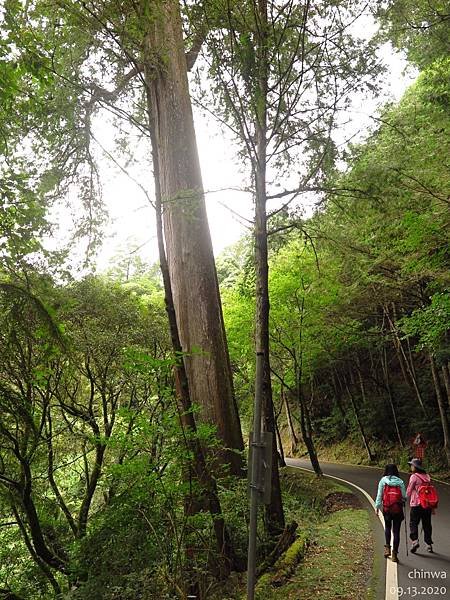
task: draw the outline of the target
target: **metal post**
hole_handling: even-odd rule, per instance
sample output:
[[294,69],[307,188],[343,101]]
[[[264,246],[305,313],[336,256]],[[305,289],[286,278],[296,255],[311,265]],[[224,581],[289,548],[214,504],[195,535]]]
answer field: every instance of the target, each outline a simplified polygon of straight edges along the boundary
[[407,523],[407,505],[405,502],[405,513],[404,517],[405,529],[405,538],[406,554],[408,557],[408,542]]
[[254,415],[252,445],[252,456],[250,491],[250,514],[249,531],[248,554],[247,583],[247,600],[254,600],[254,596],[256,579],[256,550],[257,528],[258,504],[262,486],[260,481],[261,475],[261,461],[262,441],[261,437],[263,381],[264,355],[262,352],[256,352],[256,361],[255,393],[254,404]]

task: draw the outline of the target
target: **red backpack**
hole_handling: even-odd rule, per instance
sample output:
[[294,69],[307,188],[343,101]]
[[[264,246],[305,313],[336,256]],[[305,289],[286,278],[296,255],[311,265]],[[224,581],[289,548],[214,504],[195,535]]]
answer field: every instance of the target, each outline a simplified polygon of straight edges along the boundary
[[436,509],[438,506],[439,499],[437,490],[434,485],[429,482],[423,482],[418,488],[417,492],[420,505],[423,509]]
[[403,504],[403,499],[402,492],[400,486],[396,486],[390,485],[385,484],[383,491],[383,512],[386,512],[392,515],[395,515],[401,513]]

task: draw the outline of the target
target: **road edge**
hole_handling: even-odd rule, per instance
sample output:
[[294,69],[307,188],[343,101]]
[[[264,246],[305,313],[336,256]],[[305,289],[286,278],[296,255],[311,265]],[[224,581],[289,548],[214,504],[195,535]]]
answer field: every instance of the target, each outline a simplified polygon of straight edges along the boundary
[[[398,577],[397,564],[388,559],[386,561],[386,575],[385,596],[385,600],[399,600],[398,587]],[[356,489],[363,494],[375,511],[376,509],[374,501],[367,491],[355,484],[342,478],[332,475],[324,474],[324,476],[344,483]],[[296,459],[288,459],[287,457],[286,462],[287,466],[302,470],[310,473],[313,470],[293,464],[289,464],[288,462]],[[384,518],[381,511],[379,511],[378,516],[384,530]]]
[[[383,466],[351,463],[323,460],[322,461],[319,456],[319,463],[322,464],[340,465],[345,466],[366,468],[378,470],[383,470]],[[445,481],[439,478],[434,476],[430,471],[427,471],[430,476],[432,480],[444,485],[450,486],[450,482]],[[399,470],[399,473],[408,476],[412,475],[410,471],[405,471]],[[297,460],[297,457],[286,457],[286,459]],[[307,457],[298,457],[298,461]]]

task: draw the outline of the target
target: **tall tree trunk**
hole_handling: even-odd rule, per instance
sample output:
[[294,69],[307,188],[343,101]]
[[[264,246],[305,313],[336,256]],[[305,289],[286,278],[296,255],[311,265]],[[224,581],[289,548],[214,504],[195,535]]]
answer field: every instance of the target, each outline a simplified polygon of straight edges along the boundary
[[[32,476],[30,464],[27,460],[22,458],[21,462],[22,472],[24,483],[20,490],[20,496],[21,506],[26,516],[26,521],[29,533],[32,543],[32,549],[35,554],[42,563],[62,573],[67,574],[68,570],[68,566],[65,557],[58,556],[54,551],[47,543],[33,498],[32,489]],[[26,530],[24,525],[24,534]],[[19,490],[15,490],[17,494]]]
[[371,373],[374,380],[378,379],[377,378],[377,371],[374,360],[373,352],[369,348],[369,354],[371,369]]
[[291,454],[294,454],[298,445],[298,440],[293,423],[291,412],[289,405],[288,399],[283,384],[281,384],[281,389],[280,393],[282,406],[284,405],[290,438],[291,444]]
[[416,369],[415,368],[414,359],[410,341],[409,336],[408,338],[407,336],[406,341],[408,352],[408,363],[409,363],[412,376],[417,381]]
[[387,356],[387,351],[385,346],[382,352],[381,360],[386,389],[387,390],[389,403],[393,417],[394,424],[397,436],[399,443],[402,448],[404,447],[403,441],[401,436],[395,407],[393,399],[392,388],[390,383]]
[[443,435],[443,449],[444,449],[448,466],[450,466],[450,430],[447,409],[447,404],[444,400],[444,396],[439,377],[439,373],[433,356],[430,351],[429,356],[430,366],[438,404],[440,416]]
[[[227,577],[234,562],[234,554],[231,542],[222,513],[215,479],[211,474],[205,458],[203,448],[197,435],[197,431],[185,361],[186,357],[182,355],[182,349],[176,317],[176,313],[172,293],[172,289],[164,242],[160,183],[160,166],[154,143],[155,131],[155,121],[149,94],[149,108],[150,128],[153,150],[153,160],[155,180],[155,202],[159,258],[165,293],[165,302],[169,325],[172,345],[175,355],[179,357],[179,362],[175,368],[176,389],[179,406],[180,421],[185,433],[185,443],[190,453],[192,462],[189,466],[189,477],[194,479],[199,485],[199,497],[190,497],[185,503],[186,515],[191,516],[203,508],[209,510],[213,521],[217,549],[220,557],[218,570],[217,574],[221,577]],[[188,585],[190,594],[196,597],[200,597],[198,584],[195,579]]]
[[353,396],[348,385],[347,381],[345,379],[345,387],[353,409],[357,423],[363,442],[365,448],[370,462],[373,462],[374,458],[369,444],[368,439],[363,426],[357,406]]
[[[418,384],[417,380],[405,352],[394,321],[390,317],[389,311],[385,306],[384,311],[388,320],[393,339],[394,346],[398,356],[399,361],[403,374],[405,380],[407,384],[413,391],[425,415],[426,414],[426,410]],[[395,313],[395,306],[393,303],[393,309]]]
[[261,371],[262,383],[260,387],[262,391],[264,429],[273,434],[272,453],[271,501],[265,508],[266,527],[269,533],[275,535],[282,531],[285,524],[278,467],[274,410],[272,393],[270,361],[269,326],[269,305],[267,220],[266,205],[267,200],[266,181],[267,147],[267,78],[268,74],[267,53],[267,6],[265,0],[258,0],[258,14],[260,21],[259,39],[257,43],[259,55],[259,93],[261,101],[256,108],[256,156],[253,164],[255,181],[255,255],[256,277],[256,308],[255,325],[256,351],[263,359],[263,367]]
[[[298,309],[300,313],[299,334],[299,342],[298,353],[294,353],[294,363],[296,382],[297,401],[299,406],[300,414],[300,424],[303,441],[305,443],[310,460],[316,475],[321,476],[322,472],[317,455],[311,431],[311,422],[308,407],[304,397],[302,385],[303,369],[303,328],[305,301],[305,297],[303,295],[300,303],[298,303]],[[311,378],[311,396],[312,402],[314,396],[313,383]]]
[[346,413],[342,404],[342,400],[343,390],[341,383],[336,371],[333,368],[332,377],[332,383],[335,395],[336,402],[340,413],[344,422],[346,429],[348,429],[348,424],[347,417]]
[[[12,512],[22,536],[24,544],[25,544],[31,557],[35,562],[49,581],[53,588],[55,593],[55,599],[59,600],[61,596],[61,588],[54,576],[52,570],[46,562],[41,557],[37,555],[35,548],[30,538],[25,524],[18,511],[18,507],[12,505]],[[69,585],[72,585],[72,580]]]
[[[318,458],[311,430],[311,423],[309,411],[306,400],[305,401],[301,380],[301,369],[298,369],[299,375],[297,378],[297,389],[298,401],[300,409],[300,421],[302,436],[308,452],[313,469],[318,476],[322,476],[323,475]],[[311,398],[314,396],[313,383],[311,379]]]
[[[147,38],[145,80],[149,92],[155,127],[154,138],[155,152],[160,168],[160,186],[168,264],[174,306],[182,350],[186,355],[186,368],[192,402],[199,407],[202,420],[215,425],[224,447],[224,461],[230,464],[231,473],[242,475],[243,438],[234,394],[216,271],[206,211],[187,76],[187,69],[179,4],[177,0],[156,0],[151,6],[152,17]],[[160,62],[155,68],[155,56]]]
[[361,396],[364,407],[365,406],[367,405],[367,400],[364,381],[362,374],[361,364],[358,354],[356,358],[356,359],[358,378],[361,392]]
[[444,363],[442,366],[442,371],[443,379],[446,391],[447,399],[449,405],[450,407],[450,372],[448,364]]
[[[366,390],[362,373],[361,365],[360,360],[358,355],[356,358],[357,366],[357,370],[360,387],[361,392],[361,396],[362,402],[364,406],[367,406],[367,399]],[[368,456],[369,454],[369,460],[374,460],[374,458],[372,453],[370,449],[369,448]],[[371,459],[370,457],[371,455],[372,457]]]
[[278,447],[278,460],[280,467],[286,467],[285,456],[280,431],[278,423],[278,421],[276,418],[275,422]]

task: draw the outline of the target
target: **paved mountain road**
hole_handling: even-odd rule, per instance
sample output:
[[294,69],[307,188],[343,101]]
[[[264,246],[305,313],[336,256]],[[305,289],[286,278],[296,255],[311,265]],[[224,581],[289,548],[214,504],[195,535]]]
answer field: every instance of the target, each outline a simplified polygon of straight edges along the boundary
[[[450,600],[450,485],[434,482],[438,490],[439,496],[439,507],[432,519],[433,530],[434,554],[426,553],[422,530],[420,528],[420,547],[415,555],[410,553],[406,557],[405,542],[405,529],[402,523],[399,563],[397,567],[397,590],[386,590],[386,597],[393,600],[397,598],[423,600]],[[366,492],[375,500],[378,482],[383,473],[381,469],[322,462],[321,463],[324,474],[340,478],[356,485]],[[299,467],[311,469],[311,464],[308,460],[292,459],[286,459],[288,466]],[[381,523],[377,524],[377,550],[381,551],[382,545],[380,533],[382,529]],[[407,483],[409,475],[401,472],[402,479]],[[407,510],[407,525],[409,522],[409,510]],[[370,506],[366,498],[365,503]]]

